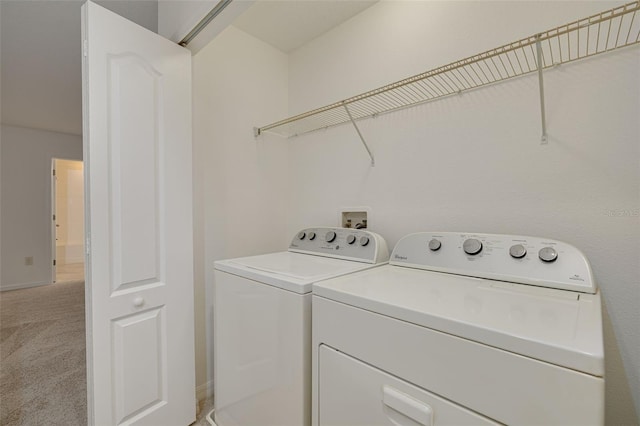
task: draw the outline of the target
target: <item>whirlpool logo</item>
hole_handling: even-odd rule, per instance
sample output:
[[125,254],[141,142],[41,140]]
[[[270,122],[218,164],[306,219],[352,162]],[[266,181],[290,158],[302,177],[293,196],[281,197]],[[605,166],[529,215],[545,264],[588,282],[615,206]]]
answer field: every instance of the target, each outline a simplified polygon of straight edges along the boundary
[[394,254],[394,259],[399,260],[407,260],[407,257],[406,256],[402,256],[397,254]]

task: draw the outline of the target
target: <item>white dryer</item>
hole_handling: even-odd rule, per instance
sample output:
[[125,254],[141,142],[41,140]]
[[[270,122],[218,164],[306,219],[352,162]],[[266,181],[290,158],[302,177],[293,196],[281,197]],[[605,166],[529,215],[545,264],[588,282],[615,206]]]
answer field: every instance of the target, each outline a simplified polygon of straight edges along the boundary
[[506,424],[555,425],[602,425],[604,421],[604,357],[600,295],[587,260],[575,247],[550,239],[503,235],[452,233],[411,233],[395,246],[388,266],[318,283],[313,290],[313,374],[312,424],[337,426]]
[[218,426],[309,426],[311,419],[311,292],[313,284],[331,278],[369,269],[387,262],[389,254],[386,242],[377,234],[364,230],[336,228],[309,228],[301,231],[294,237],[287,251],[215,262],[214,307],[214,393],[215,421]]

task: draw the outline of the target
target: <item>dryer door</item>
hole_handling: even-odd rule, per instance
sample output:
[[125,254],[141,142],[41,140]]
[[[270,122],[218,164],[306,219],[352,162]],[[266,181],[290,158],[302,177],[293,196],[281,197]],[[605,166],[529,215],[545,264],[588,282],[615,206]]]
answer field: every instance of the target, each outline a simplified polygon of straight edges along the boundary
[[319,424],[327,426],[367,426],[390,425],[396,426],[493,425],[499,424],[404,381],[322,344],[319,350]]

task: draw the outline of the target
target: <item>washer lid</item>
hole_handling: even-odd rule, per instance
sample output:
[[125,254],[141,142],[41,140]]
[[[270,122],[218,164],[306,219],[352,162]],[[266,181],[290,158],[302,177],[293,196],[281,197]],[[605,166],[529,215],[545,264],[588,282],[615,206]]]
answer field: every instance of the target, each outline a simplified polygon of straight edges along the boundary
[[390,265],[362,273],[333,279],[315,285],[312,292],[316,295],[498,348],[597,376],[604,376],[604,364],[600,293],[588,294],[415,269]]
[[367,269],[378,266],[374,264],[343,260],[292,252],[278,252],[269,254],[225,260],[215,262],[215,269],[302,294],[311,292],[313,283],[350,273]]

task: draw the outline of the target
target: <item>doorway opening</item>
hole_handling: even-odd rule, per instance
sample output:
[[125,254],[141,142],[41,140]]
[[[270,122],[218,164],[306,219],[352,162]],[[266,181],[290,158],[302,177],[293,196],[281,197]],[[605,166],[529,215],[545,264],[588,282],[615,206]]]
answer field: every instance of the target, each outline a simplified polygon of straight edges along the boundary
[[65,282],[84,280],[84,170],[82,161],[54,158],[52,162],[52,248],[53,282]]

